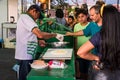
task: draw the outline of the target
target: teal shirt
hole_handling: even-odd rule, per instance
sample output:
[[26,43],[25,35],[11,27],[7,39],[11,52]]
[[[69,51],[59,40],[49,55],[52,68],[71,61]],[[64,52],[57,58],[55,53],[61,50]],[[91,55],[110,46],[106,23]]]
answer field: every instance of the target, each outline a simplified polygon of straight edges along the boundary
[[[97,25],[95,22],[91,22],[89,25],[89,26],[86,27],[83,31],[84,35],[87,36],[92,36],[101,30],[102,27]],[[95,47],[92,51],[93,54],[97,55],[98,51]]]
[[91,22],[89,25],[89,26],[86,27],[83,31],[84,35],[87,36],[92,36],[101,30],[101,26],[98,26],[95,22]]

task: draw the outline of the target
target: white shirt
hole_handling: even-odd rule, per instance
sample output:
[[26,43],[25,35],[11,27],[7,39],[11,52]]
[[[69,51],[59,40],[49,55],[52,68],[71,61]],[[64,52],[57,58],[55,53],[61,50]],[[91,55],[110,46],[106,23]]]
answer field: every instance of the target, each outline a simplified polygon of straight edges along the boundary
[[27,43],[28,41],[32,41],[37,42],[37,36],[36,35],[32,33],[32,29],[35,27],[37,27],[37,25],[35,21],[27,14],[22,14],[19,19],[17,23],[16,38],[16,46],[15,59],[24,60],[31,60],[32,59],[32,55],[28,54],[27,53]]

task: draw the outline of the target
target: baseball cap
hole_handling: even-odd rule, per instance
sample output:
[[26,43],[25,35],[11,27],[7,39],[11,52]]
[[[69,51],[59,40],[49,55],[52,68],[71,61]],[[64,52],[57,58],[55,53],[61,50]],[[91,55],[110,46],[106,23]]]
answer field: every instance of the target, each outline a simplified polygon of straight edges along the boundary
[[31,5],[28,10],[35,9],[37,10],[35,11],[41,12],[41,10],[39,6],[35,4],[36,5]]

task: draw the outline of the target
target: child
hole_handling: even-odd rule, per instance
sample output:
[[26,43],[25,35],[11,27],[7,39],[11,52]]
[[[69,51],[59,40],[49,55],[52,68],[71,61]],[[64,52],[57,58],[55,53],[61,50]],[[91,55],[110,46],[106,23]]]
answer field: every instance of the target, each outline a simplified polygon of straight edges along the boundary
[[66,26],[70,28],[72,31],[73,29],[75,24],[74,17],[72,16],[68,16],[68,20]]
[[[76,12],[76,16],[77,20],[78,23],[76,24],[74,28],[74,32],[78,32],[77,31],[85,29],[86,27],[90,25],[90,22],[87,21],[88,17],[88,12],[84,9],[78,9],[80,10]],[[79,71],[78,74],[80,71],[80,76],[85,80],[87,80],[87,77],[89,65],[89,61],[82,59],[79,57],[77,57],[77,61],[79,64],[79,68],[78,66]],[[83,44],[87,41],[89,41],[87,40],[91,37],[89,36],[87,37],[83,35],[84,36],[77,36],[76,39],[75,44],[76,42],[76,50]]]

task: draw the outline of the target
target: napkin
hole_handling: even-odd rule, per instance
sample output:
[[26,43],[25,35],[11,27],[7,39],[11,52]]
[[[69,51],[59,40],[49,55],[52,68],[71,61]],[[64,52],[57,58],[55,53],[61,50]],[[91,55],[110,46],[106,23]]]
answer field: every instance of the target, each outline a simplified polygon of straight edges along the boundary
[[56,38],[60,41],[62,42],[64,39],[64,35],[62,34],[57,33],[57,34]]

